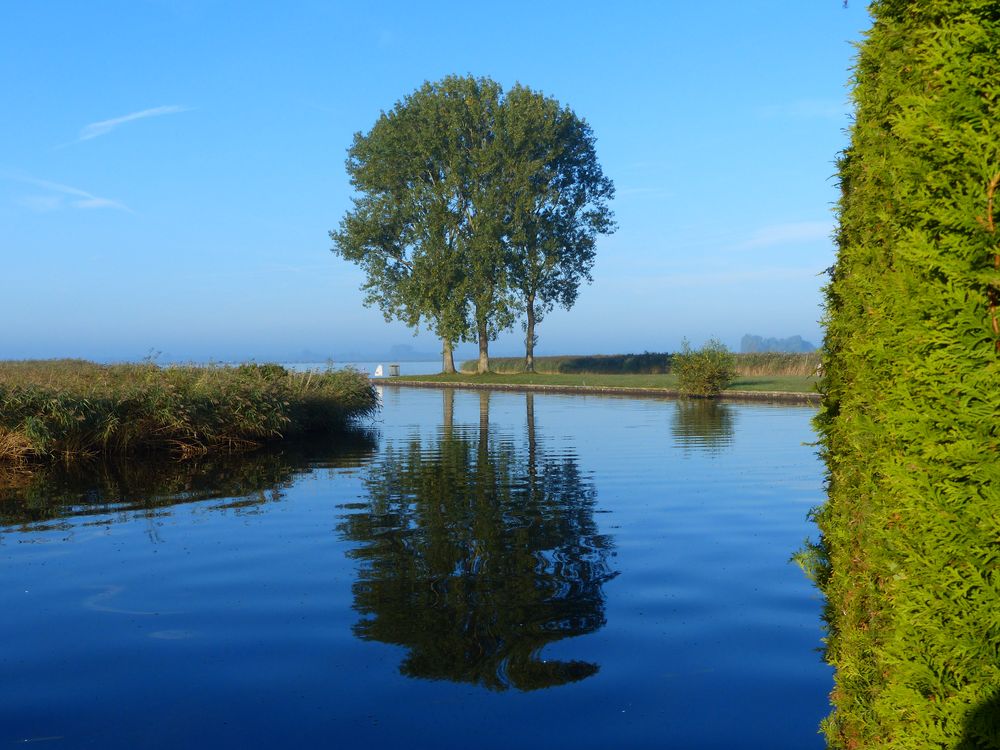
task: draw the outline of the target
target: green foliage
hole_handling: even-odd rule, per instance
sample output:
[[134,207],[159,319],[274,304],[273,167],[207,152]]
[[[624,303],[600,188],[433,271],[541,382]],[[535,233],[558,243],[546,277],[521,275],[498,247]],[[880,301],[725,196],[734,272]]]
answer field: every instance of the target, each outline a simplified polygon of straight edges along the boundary
[[691,349],[689,342],[685,339],[682,343],[682,351],[673,356],[672,371],[676,376],[680,390],[687,395],[703,397],[715,396],[730,384],[735,377],[735,357],[726,346],[716,339],[710,339],[698,350]]
[[508,193],[504,229],[509,283],[525,313],[526,369],[533,370],[533,351],[536,341],[535,326],[556,304],[568,309],[575,303],[580,283],[591,281],[590,270],[594,264],[596,236],[613,233],[615,227],[608,204],[615,194],[612,181],[604,175],[596,156],[595,140],[589,125],[557,101],[518,84],[505,95],[501,135],[504,151],[505,186]]
[[817,515],[830,574],[821,582],[828,601],[828,660],[837,668],[833,713],[824,726],[834,748],[997,748],[996,704],[1000,689],[1000,587],[997,549],[1000,530],[1000,362],[998,355],[997,297],[1000,286],[997,186],[1000,182],[1000,5],[994,0],[880,0],[870,6],[875,23],[860,51],[855,71],[856,118],[849,147],[840,159],[839,253],[827,291],[827,327],[823,358],[823,408],[817,420],[828,470],[829,500]]
[[336,430],[353,419],[373,414],[378,408],[378,398],[367,378],[359,372],[291,373],[274,364],[227,367],[158,367],[152,364],[102,366],[84,361],[0,362],[0,462],[96,455],[125,455],[140,451],[162,451],[184,456],[256,447],[264,442],[289,435]]

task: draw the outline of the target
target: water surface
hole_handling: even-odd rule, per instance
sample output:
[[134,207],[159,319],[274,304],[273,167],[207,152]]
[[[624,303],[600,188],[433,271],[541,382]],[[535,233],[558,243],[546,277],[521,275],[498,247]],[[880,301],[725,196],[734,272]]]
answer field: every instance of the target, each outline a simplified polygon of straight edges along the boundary
[[789,558],[811,532],[806,511],[822,499],[821,466],[809,442],[812,408],[604,397],[422,390],[386,387],[382,415],[368,430],[336,441],[213,461],[91,466],[4,478],[0,511],[0,747],[36,742],[65,747],[345,747],[534,748],[821,748],[817,724],[826,711],[830,674],[818,655],[820,600]]

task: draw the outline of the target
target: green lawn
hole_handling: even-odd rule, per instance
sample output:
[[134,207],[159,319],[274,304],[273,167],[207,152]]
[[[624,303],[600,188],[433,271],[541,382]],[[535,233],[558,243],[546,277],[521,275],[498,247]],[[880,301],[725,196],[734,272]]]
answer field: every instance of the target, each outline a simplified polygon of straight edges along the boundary
[[[677,381],[675,376],[668,374],[635,375],[631,374],[609,375],[587,374],[536,374],[519,373],[509,374],[491,373],[483,375],[458,373],[451,374],[403,376],[390,379],[394,381],[443,382],[478,384],[517,385],[543,385],[565,387],[631,388],[677,390]],[[777,391],[795,393],[815,393],[816,378],[800,376],[755,376],[737,378],[728,390],[743,391]]]

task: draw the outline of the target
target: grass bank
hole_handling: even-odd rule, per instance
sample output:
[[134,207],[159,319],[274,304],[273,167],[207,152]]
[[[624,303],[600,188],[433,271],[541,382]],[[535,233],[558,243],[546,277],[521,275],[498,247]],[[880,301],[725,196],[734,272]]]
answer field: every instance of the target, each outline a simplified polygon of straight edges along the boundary
[[151,364],[102,365],[80,360],[0,361],[0,462],[26,462],[49,459],[156,452],[185,456],[253,448],[282,437],[326,433],[342,428],[351,421],[374,414],[378,407],[377,395],[365,375],[356,372],[292,373],[277,365],[207,366],[158,366]]
[[[536,373],[543,374],[578,375],[664,375],[670,372],[672,361],[671,353],[645,353],[639,354],[593,355],[573,355],[536,357],[534,361]],[[811,378],[816,374],[820,361],[819,353],[769,353],[735,353],[737,375],[746,378],[773,377],[773,376]],[[490,358],[491,371],[500,374],[524,373],[524,358]],[[461,364],[462,373],[474,373],[477,362],[468,361]]]
[[[513,386],[545,386],[559,388],[662,390],[666,393],[677,393],[677,378],[670,374],[598,374],[516,373],[493,372],[481,375],[462,373],[454,374],[422,375],[394,377],[385,382],[421,382],[445,384],[455,384]],[[778,392],[794,394],[814,394],[816,378],[809,376],[783,375],[740,376],[723,392]]]

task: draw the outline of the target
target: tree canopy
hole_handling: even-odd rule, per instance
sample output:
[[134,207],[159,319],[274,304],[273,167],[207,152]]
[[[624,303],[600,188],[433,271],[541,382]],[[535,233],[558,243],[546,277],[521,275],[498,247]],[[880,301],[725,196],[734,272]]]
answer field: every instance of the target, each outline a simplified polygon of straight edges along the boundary
[[460,340],[479,341],[481,371],[488,369],[488,343],[525,313],[529,361],[535,322],[556,304],[572,306],[581,280],[589,281],[596,235],[615,229],[608,204],[615,190],[597,162],[593,133],[585,122],[553,99],[519,85],[507,93],[490,78],[452,77],[424,85],[382,114],[367,134],[357,133],[348,155],[347,170],[357,193],[338,230],[331,232],[333,251],[365,271],[365,302],[414,328],[426,324],[443,342],[445,371],[454,370],[451,349]]

